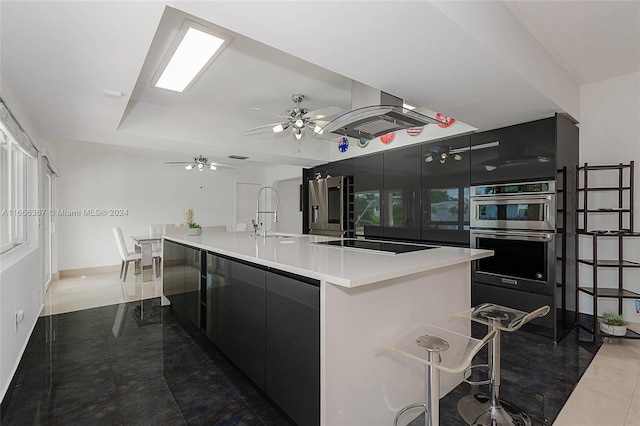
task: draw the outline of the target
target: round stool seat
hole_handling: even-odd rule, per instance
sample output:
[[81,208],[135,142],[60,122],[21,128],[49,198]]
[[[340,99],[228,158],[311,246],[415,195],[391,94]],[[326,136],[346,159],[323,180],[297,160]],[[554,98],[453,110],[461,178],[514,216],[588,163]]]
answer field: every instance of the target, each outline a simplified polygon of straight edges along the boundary
[[416,341],[417,345],[424,348],[430,352],[443,352],[449,349],[450,345],[447,341],[437,336],[429,335],[424,335],[417,338]]

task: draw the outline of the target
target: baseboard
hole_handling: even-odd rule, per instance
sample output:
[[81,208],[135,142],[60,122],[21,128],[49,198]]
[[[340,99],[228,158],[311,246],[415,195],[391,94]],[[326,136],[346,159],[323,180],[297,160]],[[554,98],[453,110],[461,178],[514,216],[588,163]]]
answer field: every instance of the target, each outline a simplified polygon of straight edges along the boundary
[[94,267],[62,270],[58,270],[58,279],[81,276],[86,275],[91,275],[103,273],[108,273],[115,272],[119,273],[121,265],[111,265],[109,266]]
[[59,272],[54,272],[56,273],[52,273],[52,281],[56,281],[60,279],[60,275]]

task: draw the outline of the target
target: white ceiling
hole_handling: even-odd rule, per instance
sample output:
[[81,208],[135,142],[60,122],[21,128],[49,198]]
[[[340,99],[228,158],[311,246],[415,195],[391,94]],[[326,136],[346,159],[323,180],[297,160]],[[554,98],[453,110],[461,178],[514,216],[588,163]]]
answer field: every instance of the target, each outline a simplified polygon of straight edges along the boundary
[[[524,1],[512,2],[342,1],[152,1],[87,2],[65,1],[0,1],[0,96],[17,101],[39,136],[71,148],[98,143],[126,149],[158,151],[167,160],[186,160],[199,153],[222,163],[229,154],[246,155],[257,161],[307,166],[327,161],[336,144],[308,137],[297,147],[290,135],[245,136],[242,130],[278,121],[275,115],[292,106],[291,93],[305,93],[303,106],[311,110],[336,105],[346,111],[351,107],[351,78],[484,130],[566,112],[579,119],[579,86],[640,71],[640,1]],[[191,18],[232,35],[233,41],[187,93],[179,94],[151,88],[149,83],[183,19],[190,14]],[[103,96],[106,89],[124,93],[121,100]]]

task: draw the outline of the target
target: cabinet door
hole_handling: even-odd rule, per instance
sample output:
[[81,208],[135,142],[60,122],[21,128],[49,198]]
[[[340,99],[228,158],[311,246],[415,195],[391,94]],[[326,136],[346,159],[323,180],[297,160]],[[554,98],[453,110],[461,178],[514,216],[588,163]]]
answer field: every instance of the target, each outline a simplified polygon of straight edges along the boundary
[[163,252],[162,266],[163,270],[162,277],[163,294],[169,301],[173,305],[174,298],[173,285],[173,254],[174,248],[176,244],[168,240],[163,240]]
[[179,244],[174,244],[172,251],[172,264],[171,268],[172,272],[172,285],[173,297],[171,310],[175,317],[181,319],[185,317],[185,304],[184,300],[185,284],[184,277],[185,247]]
[[200,251],[201,250],[189,247],[184,247],[184,260],[183,264],[184,270],[184,310],[185,318],[193,325],[200,329],[200,272],[201,268]]
[[234,261],[230,261],[231,289],[230,336],[230,357],[237,366],[247,374],[262,390],[265,386],[265,270]]
[[[422,239],[431,242],[470,246],[469,221],[470,157],[469,153],[470,135],[460,137],[433,143],[422,145]],[[446,154],[445,158],[440,157],[442,153]]]
[[421,148],[418,144],[404,148],[384,152],[384,167],[383,216],[383,237],[388,238],[395,238],[413,240],[421,240]]
[[325,178],[327,174],[333,176],[348,176],[353,175],[353,159],[348,159],[344,160],[341,160],[314,167],[314,173],[320,173]]
[[383,153],[376,154],[359,157],[354,158],[354,185],[355,225],[354,227],[356,235],[379,237],[383,236],[382,217],[383,213],[382,208],[383,176]]
[[471,184],[522,182],[534,180],[555,179],[556,174],[555,123],[555,117],[478,133],[471,135]]
[[266,392],[298,425],[318,425],[320,418],[320,299],[319,286],[273,273],[267,272],[266,315]]
[[230,262],[226,259],[211,253],[207,253],[206,279],[207,309],[207,336],[222,352],[229,356],[230,334],[231,289]]

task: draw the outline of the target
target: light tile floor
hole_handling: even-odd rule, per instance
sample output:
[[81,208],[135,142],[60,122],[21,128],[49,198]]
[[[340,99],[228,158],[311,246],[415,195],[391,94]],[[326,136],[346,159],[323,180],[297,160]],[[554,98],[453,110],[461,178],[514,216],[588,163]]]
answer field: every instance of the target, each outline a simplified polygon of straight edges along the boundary
[[51,315],[104,306],[158,297],[162,297],[162,305],[169,304],[162,294],[162,280],[154,275],[152,281],[142,282],[140,275],[128,274],[127,281],[123,283],[118,272],[107,272],[90,275],[64,278],[53,282],[50,286],[45,297],[45,305],[40,316]]
[[554,424],[558,426],[640,426],[640,340],[620,339],[611,339],[603,344],[559,414]]
[[[640,340],[614,339],[603,344],[555,421],[555,426],[640,426]],[[45,306],[41,315],[49,315],[157,297],[162,297],[164,305],[169,303],[162,295],[162,280],[155,277],[152,281],[142,282],[140,276],[130,275],[125,284],[120,280],[116,271],[78,277],[66,278],[53,282],[47,292]]]

